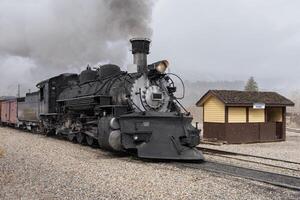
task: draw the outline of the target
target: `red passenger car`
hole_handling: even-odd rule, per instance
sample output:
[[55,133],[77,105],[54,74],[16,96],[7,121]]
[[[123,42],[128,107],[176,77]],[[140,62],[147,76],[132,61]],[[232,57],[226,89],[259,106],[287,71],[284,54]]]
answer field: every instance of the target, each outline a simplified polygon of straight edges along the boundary
[[0,126],[2,122],[1,117],[2,113],[1,115],[2,111],[1,113],[2,105],[3,100],[0,99]]
[[15,99],[12,99],[8,100],[2,101],[1,106],[1,121],[3,124],[12,125],[16,125],[18,120],[17,117],[17,100]]

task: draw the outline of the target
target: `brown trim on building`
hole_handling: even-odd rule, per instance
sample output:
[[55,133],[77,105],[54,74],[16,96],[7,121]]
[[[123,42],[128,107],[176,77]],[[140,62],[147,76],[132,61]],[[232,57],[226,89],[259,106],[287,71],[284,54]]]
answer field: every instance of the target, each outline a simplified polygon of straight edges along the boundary
[[268,117],[267,112],[267,107],[265,107],[264,112],[264,116],[265,120],[264,118],[265,123],[268,122],[268,118],[267,115]]
[[249,123],[249,107],[246,107],[246,123]]
[[282,110],[282,135],[283,133],[282,138],[284,140],[286,140],[286,107],[283,107]]
[[225,106],[225,123],[228,123],[228,106]]
[[203,105],[202,109],[203,107],[202,112],[202,118],[203,124],[205,121],[205,117],[204,119],[205,115],[205,111],[203,110],[205,110]]

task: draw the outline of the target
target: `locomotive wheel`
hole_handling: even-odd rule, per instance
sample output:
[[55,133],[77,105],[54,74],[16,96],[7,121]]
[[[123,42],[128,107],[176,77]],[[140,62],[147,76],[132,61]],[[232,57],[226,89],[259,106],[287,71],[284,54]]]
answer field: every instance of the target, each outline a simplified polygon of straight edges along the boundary
[[75,137],[75,135],[73,134],[68,134],[68,136],[67,136],[69,141],[73,142]]
[[45,133],[44,133],[47,137],[51,136],[55,134],[55,131],[53,130],[45,130]]
[[95,143],[95,139],[92,137],[88,135],[86,135],[86,139],[87,143],[89,146],[93,146]]
[[79,133],[76,134],[76,141],[80,144],[84,143],[86,136],[85,138],[85,134],[79,132]]
[[38,132],[38,127],[33,127],[32,126],[31,131],[33,134],[37,134]]

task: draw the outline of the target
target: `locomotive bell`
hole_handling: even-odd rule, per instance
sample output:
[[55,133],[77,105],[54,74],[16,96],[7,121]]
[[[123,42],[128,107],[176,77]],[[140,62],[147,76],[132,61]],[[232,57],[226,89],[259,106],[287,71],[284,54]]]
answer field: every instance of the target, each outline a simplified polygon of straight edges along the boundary
[[149,53],[149,51],[151,40],[146,38],[134,38],[130,40],[130,41],[132,45],[133,62],[137,65],[137,72],[142,73],[147,73],[147,56]]

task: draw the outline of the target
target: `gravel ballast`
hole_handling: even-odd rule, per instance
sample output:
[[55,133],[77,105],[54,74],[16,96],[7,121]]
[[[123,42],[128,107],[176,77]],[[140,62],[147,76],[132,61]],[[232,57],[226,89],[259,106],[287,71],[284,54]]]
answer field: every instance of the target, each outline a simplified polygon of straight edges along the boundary
[[300,150],[300,133],[287,132],[286,137],[286,141],[274,142],[259,143],[243,144],[227,144],[221,145],[201,144],[198,146],[203,147],[204,147],[221,150],[234,152],[247,154],[266,157],[296,162],[300,162],[300,158],[299,154]]
[[0,127],[0,148],[4,153],[2,157],[0,155],[0,199],[256,199],[300,199],[300,193],[294,191],[272,186],[265,184],[247,180],[219,174],[209,173],[205,171],[183,168],[172,162],[166,163],[144,162],[127,155],[114,154],[94,148],[71,143],[67,141],[24,132],[8,128],[4,128]]

